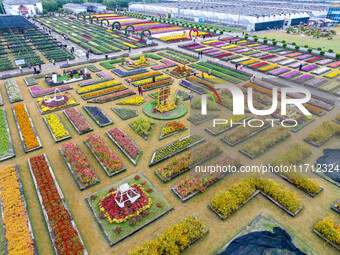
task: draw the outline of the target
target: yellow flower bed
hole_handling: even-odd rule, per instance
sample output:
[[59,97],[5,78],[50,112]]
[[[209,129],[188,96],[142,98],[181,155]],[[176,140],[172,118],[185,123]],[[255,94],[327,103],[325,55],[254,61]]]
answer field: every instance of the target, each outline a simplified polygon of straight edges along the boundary
[[165,105],[167,106],[161,105],[156,106],[156,109],[160,112],[162,113],[167,112],[173,110],[177,108],[177,107],[178,106],[173,103],[168,103],[170,104]]
[[139,96],[135,96],[137,97],[133,97],[125,100],[119,101],[119,104],[136,105],[137,105],[145,101],[143,97]]
[[210,41],[201,42],[204,44],[208,44],[216,42],[219,42],[219,40],[208,40]]
[[336,76],[340,75],[340,70],[335,70],[337,71],[334,71],[326,75],[325,76],[325,77],[332,78],[336,77]]
[[257,44],[246,45],[248,46],[246,47],[253,47],[261,45],[257,43]]
[[[134,82],[134,84],[138,86],[139,85],[141,85],[149,83],[153,81],[153,79],[151,78],[147,78],[149,79],[145,79],[138,81]],[[163,75],[165,74],[158,76],[155,77],[155,81],[165,79],[170,77],[167,75]]]
[[69,135],[63,124],[61,122],[57,115],[53,113],[53,114],[46,115],[46,120],[52,131],[54,136],[58,139],[60,139],[68,136]]
[[84,93],[93,91],[99,89],[101,89],[109,87],[120,84],[121,83],[115,80],[112,81],[110,81],[98,84],[85,87],[78,90],[77,89],[77,93],[81,94]]
[[272,65],[266,66],[259,69],[261,71],[267,71],[275,68],[279,66],[275,64]]
[[20,186],[16,170],[14,166],[9,166],[0,170],[0,180],[1,200],[3,204],[3,223],[5,227],[6,231],[5,236],[7,240],[7,246],[8,254],[17,254],[34,255],[34,250],[33,241],[30,235],[31,233],[28,225],[27,212],[24,202],[23,197],[20,191]]
[[[166,41],[170,40],[179,39],[185,37],[183,38],[187,38],[189,36],[189,32],[186,32],[183,37],[183,35],[183,34],[174,35],[170,36],[159,37],[158,39],[163,40],[161,41]],[[204,32],[199,32],[199,36],[201,36],[208,33]],[[194,35],[196,36],[196,32]]]
[[250,59],[252,60],[248,60],[241,63],[243,65],[248,65],[259,61],[256,59]]
[[132,48],[136,48],[138,47],[132,44],[127,43],[123,43],[123,44],[128,46]]
[[246,40],[242,40],[237,42],[239,44],[240,43],[244,43],[248,41]]
[[240,47],[237,45],[227,45],[229,46],[224,46],[220,48],[222,49],[229,49],[237,47]]

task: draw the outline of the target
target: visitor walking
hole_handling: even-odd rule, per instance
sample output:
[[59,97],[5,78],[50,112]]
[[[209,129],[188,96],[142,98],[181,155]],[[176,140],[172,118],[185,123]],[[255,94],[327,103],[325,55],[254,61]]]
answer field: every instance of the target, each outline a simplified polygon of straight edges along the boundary
[[29,69],[31,69],[31,65],[28,61],[27,65]]
[[196,76],[197,72],[196,67],[194,70],[194,76]]
[[192,95],[193,97],[192,92],[190,89],[188,94],[190,102],[192,99]]
[[23,72],[22,67],[19,65],[19,69],[22,74]]
[[204,79],[204,73],[203,71],[201,75],[202,79],[203,81]]
[[86,56],[87,62],[89,59],[89,53],[87,51]]
[[238,67],[238,63],[235,64],[235,68],[237,71]]
[[131,82],[131,78],[129,77],[127,81],[128,81],[128,85],[130,86]]
[[301,63],[299,67],[300,72],[303,66],[303,63]]
[[131,53],[131,47],[129,47],[128,52]]
[[155,80],[155,76],[152,77],[152,81],[154,84]]
[[250,78],[250,82],[254,82],[255,78],[255,77],[254,73]]
[[201,59],[203,56],[203,51],[201,51]]
[[67,58],[67,65],[69,65],[69,58]]
[[38,66],[40,71],[42,70],[41,64],[39,62]]
[[140,95],[143,96],[143,88],[141,87],[140,91]]
[[243,71],[243,65],[241,63],[240,67],[240,71]]
[[138,90],[140,96],[141,94],[141,85],[138,85]]
[[33,69],[34,70],[34,74],[37,74],[37,70],[35,66]]
[[211,69],[208,70],[208,75],[211,76]]
[[66,75],[66,71],[64,67],[63,69],[63,75],[65,76]]
[[55,61],[56,60],[52,59],[52,64],[55,65]]

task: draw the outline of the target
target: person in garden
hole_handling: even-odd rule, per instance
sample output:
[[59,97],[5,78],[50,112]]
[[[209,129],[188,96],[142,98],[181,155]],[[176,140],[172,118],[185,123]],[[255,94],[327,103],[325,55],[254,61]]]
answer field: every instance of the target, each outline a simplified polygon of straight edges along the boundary
[[22,74],[23,72],[22,67],[19,65],[19,69]]
[[27,65],[29,69],[31,69],[31,65],[28,61]]
[[194,76],[196,76],[197,72],[196,67],[194,70]]
[[152,81],[154,84],[155,80],[155,76],[152,77]]
[[55,65],[55,61],[56,60],[52,59],[52,64]]
[[208,75],[211,76],[211,69],[208,70]]
[[243,65],[241,63],[240,68],[241,72],[243,69]]
[[128,52],[131,53],[131,47],[129,47]]
[[141,86],[140,91],[140,95],[143,96],[143,88]]
[[141,94],[141,85],[138,85],[138,90],[140,96]]
[[201,75],[202,79],[203,81],[204,79],[204,73],[203,71]]
[[250,82],[254,82],[255,78],[255,77],[254,73],[250,78]]
[[129,87],[131,83],[131,78],[129,76],[128,81]]
[[238,63],[235,64],[235,68],[237,71],[238,67]]
[[303,63],[301,63],[299,67],[299,70],[301,70],[303,66]]
[[188,94],[189,98],[190,102],[192,99],[192,91],[190,89]]
[[40,71],[42,70],[41,64],[39,62],[38,66]]
[[38,73],[37,72],[37,70],[35,66],[33,69],[34,70],[34,74]]
[[63,75],[65,76],[66,75],[66,71],[64,67],[63,69]]

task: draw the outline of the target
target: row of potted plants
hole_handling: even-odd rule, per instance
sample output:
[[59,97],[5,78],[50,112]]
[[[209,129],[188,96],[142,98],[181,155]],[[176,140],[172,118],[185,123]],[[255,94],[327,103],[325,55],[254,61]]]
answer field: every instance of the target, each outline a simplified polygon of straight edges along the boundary
[[58,183],[57,182],[51,168],[48,160],[45,154],[43,154],[28,159],[29,166],[31,173],[42,209],[44,212],[45,221],[46,221],[56,254],[88,254],[84,246],[75,224],[69,211]]
[[75,179],[80,190],[84,190],[100,182],[84,153],[80,149],[77,144],[73,143],[65,143],[61,145],[60,152],[68,167]]
[[2,218],[4,231],[4,238],[7,240],[3,250],[8,254],[13,254],[18,253],[30,255],[36,254],[34,238],[27,208],[26,201],[17,167],[12,165],[0,170],[0,179],[1,201]]

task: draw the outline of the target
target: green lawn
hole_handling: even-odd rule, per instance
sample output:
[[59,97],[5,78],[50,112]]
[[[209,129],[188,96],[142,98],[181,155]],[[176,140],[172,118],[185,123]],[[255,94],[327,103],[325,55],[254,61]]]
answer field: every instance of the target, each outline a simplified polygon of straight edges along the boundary
[[[63,75],[57,78],[58,83],[59,82],[64,80],[65,79],[69,79],[72,77],[69,75]],[[77,73],[73,75],[73,78],[78,78],[79,76],[79,74]]]
[[[287,32],[281,31],[271,31],[273,32],[261,33],[257,35],[261,38],[266,37],[269,39],[273,39],[274,37],[278,41],[286,40],[287,43],[291,43],[295,42],[297,45],[302,46],[307,45],[312,48],[325,47],[325,50],[332,49],[336,52],[340,53],[340,35],[335,35],[332,40],[328,40],[327,38],[322,38],[314,39],[311,37],[298,35],[290,34],[285,33]],[[340,28],[336,28],[333,30],[336,30],[338,34],[339,32],[340,34]]]

